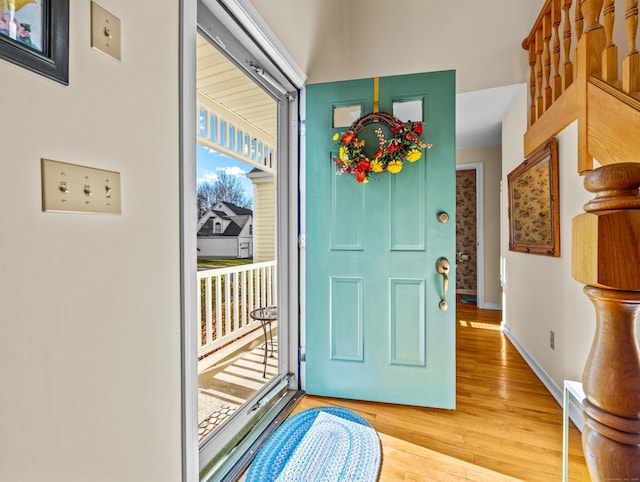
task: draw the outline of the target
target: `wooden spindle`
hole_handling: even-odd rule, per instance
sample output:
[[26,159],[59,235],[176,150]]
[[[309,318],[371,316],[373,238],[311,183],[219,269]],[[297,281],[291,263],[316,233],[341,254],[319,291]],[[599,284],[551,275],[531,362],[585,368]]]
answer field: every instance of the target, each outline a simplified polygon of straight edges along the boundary
[[536,61],[536,56],[535,45],[528,45],[530,72],[530,79],[529,83],[530,95],[531,103],[530,101],[529,122],[529,126],[532,126],[535,122],[537,118],[536,105],[535,98],[536,100],[536,75],[535,71]]
[[602,55],[602,79],[611,82],[618,80],[618,49],[613,40],[613,31],[615,19],[615,0],[606,0],[604,6],[604,19],[605,41],[605,48]]
[[537,118],[540,118],[544,112],[543,89],[543,83],[542,79],[543,75],[543,61],[542,57],[543,51],[542,26],[536,30],[535,35],[536,63],[536,90]]
[[559,26],[561,22],[561,0],[552,0],[551,11],[553,31],[553,70],[554,74],[553,79],[553,100],[555,100],[562,94],[562,79],[560,73],[560,47]]
[[598,29],[603,27],[599,22],[600,15],[602,11],[603,4],[603,0],[583,0],[582,10],[584,18],[586,24],[584,32],[589,32]]
[[582,13],[582,3],[586,0],[577,0],[575,8],[575,24],[577,40],[579,41],[583,33],[584,17]]
[[564,22],[563,33],[563,44],[564,64],[563,79],[564,83],[563,88],[565,90],[573,83],[573,66],[571,60],[571,39],[572,35],[570,13],[570,9],[572,4],[572,0],[564,0],[562,5]]
[[543,46],[544,68],[544,106],[545,112],[551,105],[553,100],[551,83],[550,79],[551,67],[551,52],[550,41],[552,36],[551,21],[551,12],[549,11],[543,18]]
[[585,426],[582,437],[585,458],[593,482],[601,482],[615,480],[636,480],[640,472],[640,354],[636,337],[636,322],[640,304],[640,252],[637,248],[640,238],[640,163],[616,163],[590,171],[585,177],[585,188],[597,196],[584,207],[587,212],[573,219],[573,233],[572,274],[575,279],[587,285],[584,290],[596,308],[596,331],[583,376],[583,383],[586,400],[582,403]]
[[576,78],[580,78],[586,81],[593,75],[601,76],[602,68],[602,54],[605,44],[605,37],[604,28],[599,22],[600,15],[602,10],[603,0],[582,0],[582,5],[581,10],[584,16],[585,27],[579,42],[576,59],[574,61],[574,65]]
[[638,0],[626,0],[625,25],[628,47],[628,53],[623,61],[623,90],[628,93],[636,92],[640,90],[640,56],[636,47],[636,39],[638,23]]

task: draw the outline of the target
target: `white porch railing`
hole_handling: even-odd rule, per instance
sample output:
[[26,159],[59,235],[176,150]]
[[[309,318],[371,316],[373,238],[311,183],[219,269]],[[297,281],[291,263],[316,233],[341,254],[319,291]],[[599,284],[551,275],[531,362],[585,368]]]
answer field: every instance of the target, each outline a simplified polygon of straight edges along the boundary
[[271,261],[233,267],[198,271],[197,276],[199,288],[197,306],[197,315],[201,325],[201,332],[198,345],[198,356],[203,357],[261,326],[259,321],[250,319],[249,313],[254,309],[277,304],[276,261]]

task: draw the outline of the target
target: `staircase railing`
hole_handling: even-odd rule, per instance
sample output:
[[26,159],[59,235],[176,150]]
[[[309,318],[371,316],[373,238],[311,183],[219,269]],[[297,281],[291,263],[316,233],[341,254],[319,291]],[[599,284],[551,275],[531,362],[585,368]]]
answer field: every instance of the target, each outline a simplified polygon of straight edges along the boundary
[[[592,481],[635,480],[640,474],[640,352],[636,336],[636,321],[640,308],[640,250],[640,141],[640,55],[636,47],[638,24],[638,0],[547,0],[523,46],[529,53],[531,106],[529,112],[529,127],[525,135],[525,157],[576,119],[578,131],[578,172],[585,175],[585,188],[596,195],[585,207],[585,213],[573,219],[572,276],[586,285],[585,291],[596,309],[596,332],[583,375],[583,385],[586,398],[583,404],[585,426],[582,437],[585,457]],[[626,40],[623,59],[619,57],[618,46],[614,41],[622,29]],[[623,12],[624,25],[616,24],[616,11]],[[603,166],[593,170],[594,157]],[[571,48],[575,37],[576,49]]]
[[[578,118],[579,135],[578,172],[584,173],[592,169],[594,156],[602,165],[624,162],[639,162],[640,136],[640,54],[635,46],[638,27],[638,0],[547,0],[523,46],[528,52],[530,71],[530,91],[529,128],[525,137],[525,155],[529,155],[533,150]],[[627,42],[624,48],[615,44],[614,39],[624,33]],[[616,21],[616,12],[622,12],[623,25]],[[624,50],[622,59],[618,48]],[[623,67],[619,76],[619,64]],[[604,25],[599,23],[602,15]]]

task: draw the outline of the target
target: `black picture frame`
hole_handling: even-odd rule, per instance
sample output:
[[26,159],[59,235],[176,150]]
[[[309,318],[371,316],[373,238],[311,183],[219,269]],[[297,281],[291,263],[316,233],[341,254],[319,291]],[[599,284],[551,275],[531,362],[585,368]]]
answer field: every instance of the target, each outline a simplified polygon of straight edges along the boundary
[[42,26],[42,48],[41,52],[9,37],[5,33],[0,33],[0,58],[1,58],[53,80],[68,86],[69,48],[69,0],[41,0],[43,25]]

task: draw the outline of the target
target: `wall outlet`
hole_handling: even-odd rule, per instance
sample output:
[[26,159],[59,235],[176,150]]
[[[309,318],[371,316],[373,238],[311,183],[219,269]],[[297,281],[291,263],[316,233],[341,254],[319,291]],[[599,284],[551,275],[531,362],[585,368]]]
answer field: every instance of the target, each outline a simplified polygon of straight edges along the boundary
[[550,339],[549,337],[550,347],[551,349],[555,350],[555,335],[554,331],[550,331]]

